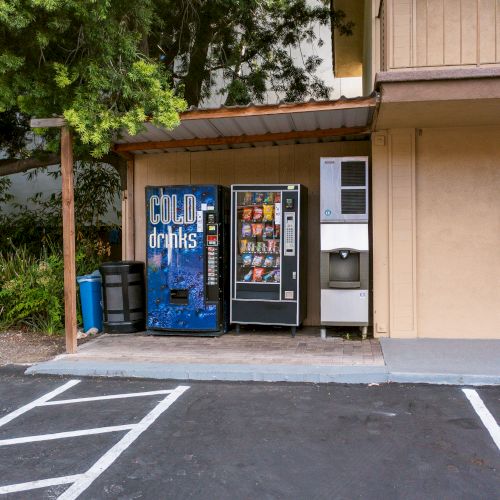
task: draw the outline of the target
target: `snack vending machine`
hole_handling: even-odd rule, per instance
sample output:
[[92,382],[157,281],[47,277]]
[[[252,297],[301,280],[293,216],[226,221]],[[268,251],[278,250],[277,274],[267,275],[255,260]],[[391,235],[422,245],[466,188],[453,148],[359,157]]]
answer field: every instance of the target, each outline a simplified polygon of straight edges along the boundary
[[150,334],[167,334],[220,335],[228,330],[228,296],[229,288],[228,273],[224,268],[228,262],[229,190],[221,186],[211,185],[146,187],[146,207],[147,229],[146,239],[147,317],[146,326]]
[[306,316],[306,275],[307,249],[304,226],[307,216],[307,191],[305,187],[297,184],[290,185],[233,185],[231,189],[232,218],[231,223],[231,298],[230,321],[236,325],[237,331],[240,324],[278,325],[291,326],[293,336],[297,328]]

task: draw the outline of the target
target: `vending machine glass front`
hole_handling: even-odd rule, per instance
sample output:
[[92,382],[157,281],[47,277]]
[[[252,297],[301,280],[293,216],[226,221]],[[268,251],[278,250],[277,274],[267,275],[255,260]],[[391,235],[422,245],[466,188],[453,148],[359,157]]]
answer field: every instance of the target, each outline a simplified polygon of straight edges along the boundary
[[281,265],[280,261],[281,227],[281,191],[237,192],[236,223],[237,238],[236,259],[236,283],[255,283],[280,284]]

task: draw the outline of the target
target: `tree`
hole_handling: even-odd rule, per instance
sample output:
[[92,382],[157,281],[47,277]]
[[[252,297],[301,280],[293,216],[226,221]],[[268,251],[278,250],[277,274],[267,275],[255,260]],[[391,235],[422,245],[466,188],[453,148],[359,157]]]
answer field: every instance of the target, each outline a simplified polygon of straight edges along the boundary
[[122,128],[135,135],[146,119],[166,128],[172,128],[179,123],[178,113],[185,109],[185,101],[173,91],[169,75],[162,64],[146,56],[140,49],[142,33],[149,31],[154,11],[152,0],[95,0],[84,2],[80,0],[5,0],[0,3],[0,108],[3,133],[0,142],[11,157],[0,162],[13,168],[12,158],[23,161],[29,166],[41,166],[57,162],[57,130],[40,131],[43,138],[32,152],[33,142],[27,133],[28,117],[64,116],[76,133],[75,151],[77,158],[90,157],[101,158],[108,152],[113,139]]
[[314,3],[303,0],[172,0],[156,3],[157,15],[152,25],[147,45],[151,56],[163,62],[173,74],[176,82],[184,88],[184,96],[189,105],[196,106],[215,91],[225,95],[227,105],[246,104],[251,101],[263,101],[266,91],[274,91],[287,101],[297,101],[307,97],[328,98],[330,89],[314,74],[322,61],[318,56],[310,55],[297,64],[293,56],[293,51],[300,51],[303,42],[316,40],[320,45],[324,42],[318,35],[318,26],[330,25],[344,35],[351,34],[353,23],[346,21],[344,12],[334,9],[332,0],[318,0]]
[[269,90],[277,92],[289,101],[303,99],[308,96],[327,98],[330,89],[314,74],[321,60],[312,54],[299,65],[295,64],[291,51],[300,49],[302,42],[318,38],[313,25],[330,23],[346,35],[352,27],[342,12],[335,11],[327,0],[311,5],[305,0],[105,0],[0,0],[0,146],[9,156],[0,160],[0,176],[58,162],[57,130],[37,130],[42,139],[33,140],[28,128],[29,117],[64,116],[76,134],[75,154],[78,159],[93,157],[116,165],[120,163],[109,147],[122,129],[133,135],[139,132],[147,119],[161,127],[172,128],[178,124],[178,114],[188,105],[197,105],[216,91],[226,95],[226,104],[246,104],[252,100],[262,101]]

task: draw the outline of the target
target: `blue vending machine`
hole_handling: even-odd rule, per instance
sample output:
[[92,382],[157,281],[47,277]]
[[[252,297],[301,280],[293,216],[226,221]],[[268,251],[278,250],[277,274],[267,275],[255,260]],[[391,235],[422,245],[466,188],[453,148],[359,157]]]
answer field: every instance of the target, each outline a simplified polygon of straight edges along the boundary
[[217,336],[228,330],[228,301],[229,283],[228,260],[229,194],[227,188],[215,185],[190,185],[186,186],[146,186],[146,246],[147,314],[146,329],[152,334],[210,335]]

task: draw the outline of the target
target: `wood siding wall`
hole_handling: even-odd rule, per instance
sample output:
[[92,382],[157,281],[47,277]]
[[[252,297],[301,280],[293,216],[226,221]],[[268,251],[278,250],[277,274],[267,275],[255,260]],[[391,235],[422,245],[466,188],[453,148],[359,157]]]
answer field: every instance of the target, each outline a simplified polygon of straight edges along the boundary
[[382,65],[381,70],[385,70],[424,67],[428,68],[473,65],[500,64],[500,0],[384,0],[382,25],[386,26],[386,32],[383,41],[384,46],[379,49],[389,59]]
[[308,234],[308,309],[305,325],[319,325],[320,321],[319,216],[320,158],[328,156],[370,156],[370,141],[344,141],[340,142],[294,145],[186,153],[152,154],[138,156],[135,161],[134,183],[135,259],[145,261],[145,185],[197,184],[219,184],[228,185],[240,183],[301,183],[308,188],[309,201],[307,226]]

